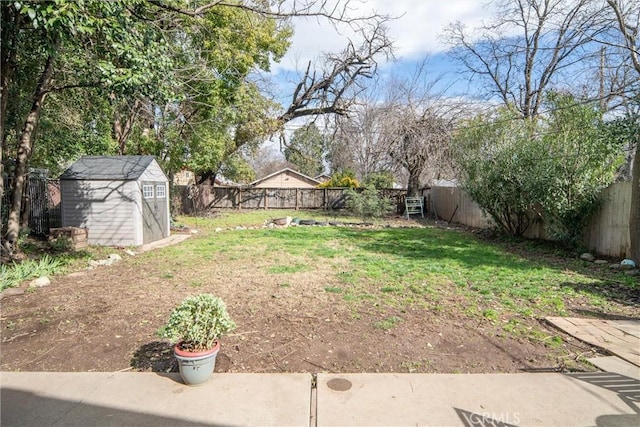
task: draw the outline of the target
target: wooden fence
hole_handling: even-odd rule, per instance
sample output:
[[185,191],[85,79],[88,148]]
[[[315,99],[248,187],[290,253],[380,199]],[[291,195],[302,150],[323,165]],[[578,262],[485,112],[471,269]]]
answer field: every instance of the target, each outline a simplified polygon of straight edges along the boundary
[[[617,257],[624,257],[628,255],[630,250],[629,222],[631,191],[631,182],[623,182],[613,184],[604,190],[602,194],[604,201],[602,208],[595,214],[589,225],[583,232],[583,243],[591,250],[602,255]],[[433,187],[426,191],[431,203],[431,213],[436,215],[440,219],[480,228],[494,227],[493,221],[485,215],[479,205],[470,198],[466,192],[457,187]],[[534,224],[526,231],[525,236],[531,238],[550,239],[542,221]]]
[[[215,209],[306,209],[344,209],[346,202],[346,188],[250,188],[228,187],[214,187],[206,185],[199,186],[174,186],[174,211],[186,214],[202,214]],[[381,190],[381,194],[394,200],[397,206],[401,206],[406,191],[395,189]]]
[[601,254],[619,257],[630,256],[630,232],[629,221],[631,210],[631,204],[632,182],[621,182],[610,186],[603,191],[604,204],[598,213],[592,220],[588,227],[584,230],[583,241],[587,247]]
[[[311,189],[295,188],[258,188],[214,187],[202,185],[197,187],[191,186],[175,186],[173,190],[173,213],[201,215],[216,209],[232,208],[238,209],[344,209],[346,201],[346,188]],[[583,233],[583,241],[586,247],[599,254],[616,257],[626,257],[630,250],[629,224],[631,192],[631,182],[615,183],[603,191],[604,204]],[[423,190],[427,211],[441,220],[463,224],[478,228],[488,228],[493,226],[493,221],[484,215],[480,207],[464,191],[457,187],[434,187]],[[42,188],[43,184],[35,181],[29,195],[31,210],[30,226],[35,233],[46,234],[49,227],[60,226],[59,194],[56,194],[57,182],[44,179],[48,184],[48,192]],[[397,207],[397,213],[402,214],[404,210],[404,198],[407,191],[396,189],[381,190],[381,195],[391,198]],[[544,225],[541,221],[532,225],[526,233],[526,237],[548,239]],[[43,178],[32,176],[38,181]],[[7,208],[4,202],[2,207]]]

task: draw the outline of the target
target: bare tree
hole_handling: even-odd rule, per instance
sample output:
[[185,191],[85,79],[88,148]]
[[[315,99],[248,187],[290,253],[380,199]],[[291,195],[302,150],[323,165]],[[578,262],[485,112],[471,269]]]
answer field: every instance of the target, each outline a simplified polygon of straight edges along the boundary
[[443,97],[443,90],[435,90],[441,79],[437,76],[428,76],[428,59],[425,59],[410,78],[392,81],[388,85],[385,103],[386,109],[386,116],[384,120],[384,145],[391,160],[406,173],[408,195],[417,195],[419,188],[429,181],[450,170],[449,151],[449,144],[454,122],[460,114],[460,102],[454,99]]
[[638,39],[640,28],[640,6],[637,2],[620,0],[607,0],[607,3],[614,13],[617,26],[622,36],[623,42],[623,46],[627,51],[632,64],[637,73],[640,74],[640,48]]
[[364,41],[358,47],[351,40],[345,49],[339,54],[327,54],[324,61],[325,66],[320,70],[314,70],[310,62],[295,89],[289,107],[279,118],[283,124],[296,118],[329,114],[346,115],[355,102],[359,94],[366,88],[364,81],[373,77],[377,70],[378,59],[382,57],[388,59],[392,53],[392,43],[387,37],[384,21],[377,20],[359,32]]
[[340,164],[344,167],[348,166],[355,171],[360,179],[366,179],[370,174],[378,172],[391,172],[396,178],[396,182],[405,181],[409,195],[415,195],[421,186],[431,179],[450,169],[448,160],[449,140],[453,122],[459,114],[458,103],[451,99],[444,98],[441,91],[436,91],[435,87],[440,83],[440,78],[428,76],[428,59],[425,59],[410,77],[399,79],[392,78],[367,92],[367,97],[360,97],[359,104],[349,116],[340,117],[337,122],[337,129],[331,159],[332,164]]
[[427,168],[431,168],[432,173],[438,174],[438,170],[443,166],[443,160],[448,150],[452,127],[452,122],[434,107],[430,107],[422,110],[398,105],[390,109],[385,121],[385,134],[386,144],[390,158],[407,172],[407,195],[412,196],[417,196],[419,190],[423,184],[421,177]]
[[331,144],[328,157],[332,172],[349,170],[353,171],[358,179],[365,181],[374,173],[385,172],[396,174],[393,163],[389,157],[387,148],[384,144],[384,126],[387,110],[385,105],[377,103],[373,95],[379,89],[375,86],[368,90],[367,98],[359,101],[359,105],[353,107],[348,116],[341,116],[337,117],[335,130]]
[[505,104],[514,104],[524,118],[539,114],[545,91],[564,82],[574,82],[582,69],[586,56],[599,54],[597,49],[590,51],[586,46],[605,29],[602,24],[604,17],[603,9],[592,0],[498,0],[493,2],[499,11],[492,22],[470,31],[458,22],[449,25],[444,34],[444,38],[452,47],[451,54],[471,75],[471,79],[479,79],[483,84],[482,90],[492,97],[497,97]]
[[285,168],[290,168],[295,169],[296,166],[286,160],[283,155],[278,149],[271,146],[263,146],[251,153],[248,153],[246,157],[248,162],[254,171],[257,178],[262,178],[273,173]]

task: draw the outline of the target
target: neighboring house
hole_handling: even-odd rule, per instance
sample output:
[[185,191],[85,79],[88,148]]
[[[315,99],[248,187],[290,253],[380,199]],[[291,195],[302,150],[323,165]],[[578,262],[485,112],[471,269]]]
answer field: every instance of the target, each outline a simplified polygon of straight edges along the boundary
[[251,186],[255,188],[314,188],[322,182],[289,168],[285,168],[253,182],[249,184]]
[[457,179],[436,179],[432,180],[431,185],[437,187],[457,187],[459,186],[458,181]]
[[195,175],[192,171],[186,170],[181,170],[174,174],[173,183],[175,185],[179,185],[186,186],[195,184]]
[[84,156],[68,168],[60,177],[62,227],[86,227],[88,231],[88,243],[109,246],[137,246],[167,237],[170,233],[169,196],[168,180],[153,156]]
[[331,176],[326,174],[323,174],[316,176],[314,179],[320,182],[321,183],[331,180]]

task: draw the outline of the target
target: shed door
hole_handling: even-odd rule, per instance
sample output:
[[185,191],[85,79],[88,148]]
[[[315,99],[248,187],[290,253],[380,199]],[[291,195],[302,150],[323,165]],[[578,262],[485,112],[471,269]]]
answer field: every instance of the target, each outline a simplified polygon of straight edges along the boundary
[[149,243],[163,238],[169,235],[167,228],[168,220],[166,182],[158,182],[142,181],[143,218],[143,243]]

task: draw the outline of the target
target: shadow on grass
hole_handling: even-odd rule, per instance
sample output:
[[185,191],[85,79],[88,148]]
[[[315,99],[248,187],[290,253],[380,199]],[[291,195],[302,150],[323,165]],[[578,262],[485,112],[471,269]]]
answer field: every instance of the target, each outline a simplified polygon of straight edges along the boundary
[[585,263],[577,259],[573,253],[556,245],[524,240],[486,240],[462,230],[443,230],[435,228],[415,228],[363,229],[341,228],[338,232],[339,236],[349,239],[350,244],[367,251],[415,261],[450,261],[472,270],[477,268],[501,270],[505,269],[524,274],[546,268],[561,272],[569,271],[596,280],[591,283],[584,283],[568,281],[558,284],[559,288],[569,288],[578,293],[589,294],[626,306],[640,307],[640,279]]
[[[497,246],[482,242],[473,236],[457,230],[443,230],[432,228],[394,228],[373,230],[369,229],[359,229],[341,228],[339,234],[343,237],[349,239],[350,243],[366,251],[390,254],[407,259],[420,260],[450,260],[461,263],[470,268],[482,266],[504,267],[505,263],[505,252]],[[525,270],[535,267],[514,256],[510,263],[510,267]]]
[[[586,293],[600,296],[611,302],[626,306],[635,307],[640,307],[640,283],[632,284],[619,283],[602,280],[592,283],[583,283],[565,282],[560,285],[563,287],[570,288],[579,293]],[[592,317],[605,317],[606,313],[578,309],[573,311],[578,312],[583,311],[585,315]],[[609,319],[612,320],[625,320],[623,319]]]

